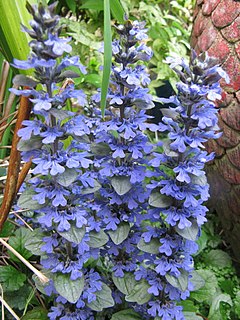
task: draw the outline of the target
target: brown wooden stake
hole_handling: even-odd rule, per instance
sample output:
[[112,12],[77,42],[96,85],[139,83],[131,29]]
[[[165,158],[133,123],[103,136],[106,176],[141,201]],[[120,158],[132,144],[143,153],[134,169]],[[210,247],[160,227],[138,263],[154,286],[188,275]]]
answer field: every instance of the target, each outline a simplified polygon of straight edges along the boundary
[[19,107],[17,121],[15,127],[10,156],[9,163],[8,171],[5,189],[2,203],[0,209],[0,230],[2,229],[3,225],[7,218],[12,205],[16,195],[17,187],[20,188],[20,183],[18,178],[20,167],[20,162],[21,158],[20,153],[17,149],[17,145],[20,139],[17,134],[18,130],[22,127],[22,121],[29,118],[30,113],[31,109],[31,105],[29,99],[26,97],[22,96],[20,100],[20,105]]

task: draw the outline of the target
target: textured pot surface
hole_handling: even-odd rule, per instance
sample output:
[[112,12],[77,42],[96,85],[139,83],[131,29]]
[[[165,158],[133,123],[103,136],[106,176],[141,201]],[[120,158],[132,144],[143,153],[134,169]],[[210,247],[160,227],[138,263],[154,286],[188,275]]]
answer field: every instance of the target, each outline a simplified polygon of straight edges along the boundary
[[219,59],[219,63],[228,74],[230,78],[229,85],[222,81],[222,86],[224,91],[222,96],[223,100],[218,103],[219,111],[219,125],[223,133],[222,137],[217,140],[211,141],[206,146],[209,151],[213,151],[217,154],[214,162],[209,165],[207,169],[211,195],[211,207],[215,208],[221,220],[223,226],[225,230],[226,238],[230,243],[233,251],[240,263],[240,2],[232,0],[197,0],[194,16],[194,21],[191,42],[192,47],[199,53],[207,51],[209,55],[213,56]]

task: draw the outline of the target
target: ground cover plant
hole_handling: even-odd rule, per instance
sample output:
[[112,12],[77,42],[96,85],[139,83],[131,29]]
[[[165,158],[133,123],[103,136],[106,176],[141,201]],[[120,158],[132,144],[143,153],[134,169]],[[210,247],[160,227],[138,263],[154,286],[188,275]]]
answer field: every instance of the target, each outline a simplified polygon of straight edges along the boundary
[[[15,222],[23,225],[8,239],[11,262],[0,267],[3,296],[7,298],[13,318],[20,319],[13,309],[24,319],[79,319],[84,320],[159,319],[203,319],[207,315],[212,320],[230,315],[238,315],[239,287],[235,278],[235,286],[238,290],[228,291],[226,279],[213,279],[212,295],[206,300],[205,296],[211,271],[195,271],[193,258],[211,237],[202,235],[200,239],[201,227],[206,221],[207,207],[203,204],[209,197],[204,168],[206,162],[213,159],[214,154],[207,154],[203,145],[208,139],[219,137],[216,112],[214,101],[220,98],[221,91],[219,81],[222,77],[229,79],[214,59],[204,54],[197,57],[193,50],[188,64],[184,59],[168,58],[166,61],[180,77],[177,87],[177,95],[160,101],[173,103],[174,107],[163,110],[164,118],[158,125],[149,123],[146,110],[154,106],[148,87],[150,81],[144,63],[152,58],[152,50],[146,45],[147,31],[143,22],[126,20],[124,24],[116,25],[117,39],[112,42],[113,60],[105,114],[103,119],[100,108],[101,92],[96,92],[89,101],[82,90],[75,88],[73,80],[66,80],[86,73],[86,68],[81,64],[78,56],[71,56],[70,39],[61,37],[59,18],[55,13],[55,3],[47,7],[40,4],[27,7],[33,18],[30,29],[23,27],[32,39],[30,43],[31,53],[27,61],[14,59],[13,66],[25,70],[34,69],[34,79],[24,76],[16,76],[15,81],[22,89],[10,89],[17,95],[25,97],[33,103],[31,120],[25,120],[18,134],[21,139],[18,146],[25,162],[33,161],[33,168],[21,190],[21,195],[15,208],[23,210],[24,222],[18,217]],[[206,255],[211,262],[219,256],[223,267],[231,269],[228,256],[210,251]],[[14,228],[11,223],[7,223],[0,237],[10,236]],[[153,142],[148,132],[158,133],[162,139]],[[27,260],[19,259],[10,248],[16,249]],[[40,273],[26,265],[26,260],[42,271]],[[196,259],[196,268],[201,269],[201,258]],[[22,299],[13,300],[17,289]],[[223,313],[221,307],[224,302],[227,313]],[[31,279],[31,270],[35,273]]]

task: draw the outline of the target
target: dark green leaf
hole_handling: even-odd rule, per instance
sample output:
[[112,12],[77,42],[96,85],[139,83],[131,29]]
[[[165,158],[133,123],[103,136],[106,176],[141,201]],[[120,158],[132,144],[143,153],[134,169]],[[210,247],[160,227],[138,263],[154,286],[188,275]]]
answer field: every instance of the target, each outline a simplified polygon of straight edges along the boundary
[[165,195],[163,195],[158,191],[153,191],[150,196],[149,199],[149,204],[154,207],[161,208],[165,208],[169,207],[172,203],[172,198],[169,197]]
[[147,303],[151,298],[151,294],[148,293],[149,285],[145,280],[139,280],[136,285],[130,294],[125,297],[125,300],[129,302],[136,302],[140,305]]
[[114,314],[113,315],[111,319],[112,320],[141,320],[142,318],[141,316],[131,309],[125,309],[127,310],[123,310],[118,312]]
[[108,242],[109,238],[107,234],[102,230],[100,230],[100,232],[91,231],[89,234],[90,239],[88,243],[91,248],[99,248],[103,246]]
[[32,310],[27,312],[21,319],[22,320],[47,320],[49,319],[47,315],[48,313],[48,311],[47,310],[40,307],[36,307]]
[[215,275],[211,270],[206,270],[202,269],[200,270],[196,270],[199,275],[205,280],[205,285],[198,290],[191,293],[191,297],[197,301],[200,302],[204,302],[204,301],[208,302],[211,301],[212,297],[214,297],[216,293],[219,288],[218,286],[218,282]]
[[79,278],[76,280],[72,280],[70,279],[70,275],[66,274],[58,274],[54,276],[54,285],[58,293],[71,303],[76,303],[77,301],[80,297],[82,293],[84,286],[84,278]]
[[32,136],[29,140],[25,140],[21,139],[18,143],[17,147],[18,151],[22,151],[20,152],[26,151],[30,151],[36,149],[41,148],[42,144],[42,137],[36,136]]
[[178,153],[177,152],[172,150],[170,146],[171,141],[167,140],[168,141],[164,141],[163,145],[163,149],[165,154],[170,157],[178,157]]
[[108,231],[108,233],[112,241],[117,245],[121,244],[126,238],[127,240],[128,235],[130,231],[130,227],[129,223],[123,222],[122,222],[118,225],[117,230],[112,231]]
[[[21,228],[18,228],[13,236],[9,238],[9,245],[11,246],[26,259],[30,258],[32,255],[32,253],[28,250],[25,248],[25,244],[28,238],[31,234],[31,232],[30,230],[23,227],[19,227]],[[19,262],[19,260],[13,253],[9,251],[9,254],[12,259],[13,260]]]
[[225,251],[218,249],[214,250],[212,250],[205,254],[204,259],[206,265],[211,265],[217,267],[225,268],[226,267],[231,266],[232,262],[231,257]]
[[45,235],[47,234],[43,234],[40,229],[36,229],[31,233],[30,233],[25,243],[25,248],[35,255],[43,255],[43,250],[42,252],[41,247],[46,243],[42,240]]
[[102,283],[102,288],[101,290],[94,293],[96,296],[96,300],[89,303],[87,305],[89,308],[95,311],[101,311],[105,308],[113,307],[114,305],[114,301],[112,297],[111,290],[106,284]]
[[82,194],[86,195],[87,194],[95,193],[96,192],[101,188],[101,184],[96,180],[94,180],[94,187],[90,187],[83,189],[82,190]]
[[62,72],[58,78],[59,81],[63,81],[67,79],[68,78],[76,78],[80,77],[80,74],[74,71],[70,70],[66,70]]
[[104,143],[92,143],[90,147],[91,148],[91,152],[97,155],[101,156],[105,156],[110,154],[111,150],[111,149],[108,144]]
[[13,84],[19,87],[19,86],[23,86],[32,87],[34,88],[37,84],[38,83],[31,78],[27,77],[28,76],[17,74],[19,75],[16,75],[13,79]]
[[197,236],[199,231],[199,229],[198,225],[196,221],[192,221],[192,225],[183,229],[181,229],[177,226],[175,226],[175,228],[176,232],[184,238],[189,240],[196,241]]
[[145,240],[141,238],[141,239],[137,245],[138,249],[148,253],[155,254],[159,254],[159,248],[160,244],[159,239],[154,238],[149,242],[148,243],[144,241]]
[[111,183],[113,187],[117,194],[121,196],[127,193],[132,187],[132,185],[130,181],[130,178],[126,176],[115,176],[111,179]]
[[22,209],[38,210],[39,209],[43,207],[45,205],[40,204],[35,200],[32,199],[32,197],[36,194],[33,190],[29,189],[26,189],[20,196],[17,203],[18,207],[19,207]]
[[101,91],[101,112],[103,117],[105,113],[107,95],[108,89],[111,70],[112,58],[112,40],[111,27],[110,6],[110,0],[104,0],[104,58],[103,73]]
[[181,270],[181,273],[179,277],[176,277],[172,275],[168,274],[166,274],[166,279],[173,287],[177,288],[182,291],[185,292],[188,286],[188,281],[189,275],[187,271]]
[[2,231],[0,232],[0,236],[1,238],[8,237],[12,235],[15,228],[14,224],[13,224],[8,221],[7,220],[4,224]]
[[75,181],[78,176],[78,174],[75,169],[71,168],[65,168],[65,171],[61,174],[57,175],[56,180],[58,183],[64,187],[68,187],[69,186]]
[[137,283],[137,282],[135,279],[135,278],[134,274],[130,273],[126,273],[125,272],[124,277],[119,277],[113,276],[112,278],[115,285],[118,289],[118,290],[126,295],[132,294],[131,293],[135,287]]
[[14,291],[19,290],[19,288],[23,286],[25,281],[26,281],[26,275],[20,272],[20,271],[9,265],[5,266],[0,266],[0,282],[3,288],[3,291]]
[[24,285],[20,287],[17,291],[11,291],[4,292],[4,298],[9,305],[13,308],[16,308],[20,310],[24,310],[25,307],[29,298],[29,296],[32,292],[32,287],[28,285],[30,284],[24,284]]
[[200,176],[191,175],[191,183],[196,184],[202,186],[206,186],[208,182],[207,183],[207,178],[205,174]]
[[70,222],[71,226],[69,230],[68,231],[60,232],[58,233],[67,240],[74,243],[79,244],[84,236],[86,231],[85,227],[79,228],[76,227],[74,223],[75,222]]

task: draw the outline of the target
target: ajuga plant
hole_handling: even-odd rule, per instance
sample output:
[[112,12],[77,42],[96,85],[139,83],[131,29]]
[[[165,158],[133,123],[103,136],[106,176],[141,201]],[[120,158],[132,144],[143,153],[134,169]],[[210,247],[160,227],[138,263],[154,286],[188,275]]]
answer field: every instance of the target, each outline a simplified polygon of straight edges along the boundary
[[[30,43],[32,51],[28,61],[14,60],[14,67],[25,69],[34,68],[35,80],[20,76],[18,82],[29,87],[22,90],[11,89],[17,94],[29,96],[33,104],[33,119],[24,122],[24,128],[19,130],[20,142],[19,146],[24,161],[32,160],[34,166],[32,179],[28,180],[26,189],[20,198],[19,205],[28,202],[29,209],[34,210],[33,223],[36,228],[26,243],[27,248],[40,257],[40,263],[50,279],[44,290],[36,283],[39,290],[52,297],[48,316],[52,320],[89,320],[152,319],[156,320],[185,319],[179,301],[186,298],[193,287],[191,280],[193,265],[192,255],[197,251],[196,240],[200,233],[200,227],[205,221],[206,207],[202,204],[208,197],[208,187],[203,170],[205,162],[213,158],[212,154],[208,155],[202,143],[211,138],[216,138],[217,120],[214,100],[220,97],[219,79],[225,75],[213,59],[203,55],[197,58],[193,52],[189,67],[185,61],[168,60],[180,76],[181,81],[178,85],[178,96],[168,99],[177,106],[166,111],[166,115],[158,126],[148,123],[145,110],[154,106],[147,87],[150,81],[143,63],[151,58],[152,52],[146,45],[146,30],[143,23],[126,21],[124,25],[115,26],[119,37],[112,45],[114,58],[105,120],[101,119],[99,105],[100,93],[95,94],[88,105],[82,91],[75,89],[72,81],[62,84],[66,77],[75,77],[75,73],[65,69],[72,65],[84,73],[85,69],[79,62],[78,57],[62,56],[71,51],[69,39],[60,38],[59,17],[54,14],[55,4],[45,7],[41,5],[27,7],[34,19],[30,23],[32,30],[22,27],[33,39]],[[153,145],[146,134],[147,130],[168,132],[168,138],[163,142]],[[77,99],[79,105],[85,106],[85,113],[69,111],[68,104],[69,99]]]

